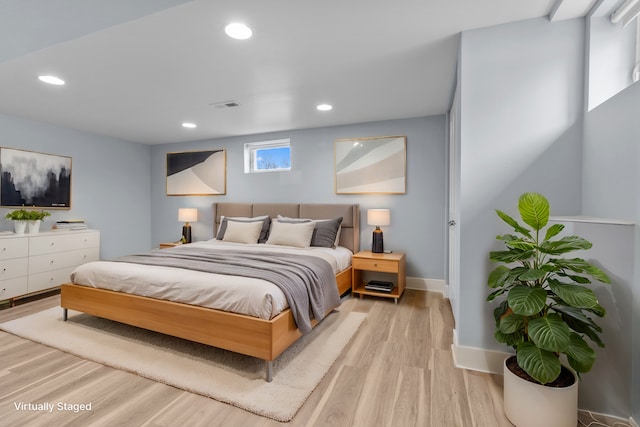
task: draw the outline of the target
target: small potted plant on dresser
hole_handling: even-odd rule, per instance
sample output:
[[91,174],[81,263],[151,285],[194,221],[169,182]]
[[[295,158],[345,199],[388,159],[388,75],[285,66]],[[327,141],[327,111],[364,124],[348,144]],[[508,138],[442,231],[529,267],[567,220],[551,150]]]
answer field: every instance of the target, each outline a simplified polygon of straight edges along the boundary
[[5,215],[5,219],[13,221],[14,229],[15,234],[24,234],[29,218],[30,212],[24,209],[14,210],[9,212]]
[[[559,236],[564,227],[561,223],[547,227],[550,209],[547,199],[538,193],[525,193],[519,198],[518,209],[524,226],[500,210],[496,211],[499,217],[514,229],[515,233],[496,236],[506,245],[506,250],[490,252],[490,261],[502,263],[489,274],[488,285],[494,291],[487,297],[487,301],[502,300],[494,311],[496,328],[495,339],[514,348],[516,355],[506,359],[504,366],[504,411],[510,421],[518,427],[540,426],[573,427],[577,425],[578,379],[580,374],[590,370],[595,360],[595,353],[586,339],[599,346],[605,347],[599,336],[602,330],[591,317],[603,317],[606,313],[594,292],[586,286],[594,281],[611,283],[609,278],[602,270],[580,258],[563,258],[566,253],[591,248],[592,244],[579,236]],[[561,363],[560,357],[570,365],[570,370]]]
[[38,233],[40,228],[41,222],[47,217],[51,215],[49,212],[42,210],[40,211],[34,210],[28,212],[28,216],[27,227],[29,233]]

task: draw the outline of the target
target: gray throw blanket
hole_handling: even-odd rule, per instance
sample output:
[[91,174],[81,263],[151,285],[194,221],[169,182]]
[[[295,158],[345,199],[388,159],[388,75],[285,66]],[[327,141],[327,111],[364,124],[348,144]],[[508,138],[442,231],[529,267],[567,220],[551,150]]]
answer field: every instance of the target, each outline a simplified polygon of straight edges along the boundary
[[331,267],[327,261],[313,256],[286,254],[274,252],[225,250],[181,246],[170,249],[155,250],[147,253],[120,257],[114,261],[171,267],[214,273],[263,279],[273,283],[283,291],[298,327],[304,335],[311,330],[311,318],[321,320],[329,309],[337,307],[340,303],[335,276]]

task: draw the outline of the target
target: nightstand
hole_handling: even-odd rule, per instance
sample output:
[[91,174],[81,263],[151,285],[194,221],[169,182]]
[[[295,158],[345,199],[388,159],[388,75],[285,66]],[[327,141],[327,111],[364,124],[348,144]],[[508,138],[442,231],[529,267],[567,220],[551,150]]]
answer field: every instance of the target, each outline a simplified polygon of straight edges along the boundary
[[[352,294],[359,294],[361,298],[365,295],[388,298],[394,298],[396,304],[404,291],[406,283],[406,265],[405,254],[400,252],[386,253],[374,253],[370,251],[361,251],[353,255],[352,264]],[[396,275],[395,285],[391,292],[369,290],[365,289],[365,284],[362,279],[362,271],[387,273]]]
[[170,248],[181,245],[183,243],[177,242],[162,242],[159,244],[159,248],[162,249]]

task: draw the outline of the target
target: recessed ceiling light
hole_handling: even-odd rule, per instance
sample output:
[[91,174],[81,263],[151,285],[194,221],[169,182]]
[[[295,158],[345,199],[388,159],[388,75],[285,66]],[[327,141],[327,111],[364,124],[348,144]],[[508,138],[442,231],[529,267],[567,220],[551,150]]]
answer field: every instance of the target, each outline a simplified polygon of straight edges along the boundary
[[196,124],[188,122],[185,122],[181,125],[185,128],[196,128],[197,126]]
[[42,75],[38,77],[39,80],[46,83],[54,85],[64,85],[65,81],[55,76],[49,75]]
[[225,27],[225,32],[229,37],[240,40],[244,40],[250,38],[252,35],[252,31],[246,24],[240,23],[231,23]]
[[329,111],[333,109],[332,105],[328,104],[320,104],[315,108],[320,111]]

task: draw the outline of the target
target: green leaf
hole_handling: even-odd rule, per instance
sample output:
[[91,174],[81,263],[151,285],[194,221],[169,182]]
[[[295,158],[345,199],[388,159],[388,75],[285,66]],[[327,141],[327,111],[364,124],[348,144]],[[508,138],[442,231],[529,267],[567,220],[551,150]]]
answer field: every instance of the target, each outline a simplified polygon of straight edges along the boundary
[[524,335],[522,332],[518,332],[510,334],[505,334],[498,329],[494,334],[495,339],[499,342],[515,348],[518,344],[524,341]]
[[505,266],[498,266],[489,274],[488,281],[488,286],[491,288],[496,288],[501,287],[505,285],[505,281],[509,278],[510,269]]
[[579,250],[591,249],[592,245],[591,243],[583,238],[576,236],[567,236],[555,241],[546,241],[541,244],[539,248],[541,252],[552,255],[558,255]]
[[508,303],[514,313],[526,316],[531,316],[540,312],[544,308],[547,297],[546,291],[542,288],[539,287],[531,288],[527,286],[516,286],[509,291],[507,298]]
[[561,365],[559,359],[554,353],[538,348],[531,342],[526,341],[518,344],[516,351],[518,365],[528,373],[533,378],[542,384],[545,384],[554,381],[560,375],[561,369]]
[[560,233],[565,227],[563,224],[555,224],[553,225],[547,229],[546,234],[544,240],[548,240]]
[[550,290],[557,295],[567,304],[573,307],[582,308],[591,308],[598,305],[598,299],[596,295],[592,290],[580,285],[565,284],[556,280],[550,279],[548,281]]
[[547,274],[545,271],[536,269],[526,269],[524,272],[519,275],[518,276],[518,280],[523,281],[535,281],[542,278],[543,277]]
[[494,300],[498,297],[507,292],[507,289],[503,288],[499,288],[499,289],[491,293],[487,296],[487,301],[490,302]]
[[525,193],[519,197],[518,208],[523,221],[535,230],[540,230],[545,227],[548,221],[550,210],[548,200],[543,196],[537,193]]
[[570,345],[566,352],[568,361],[570,365],[576,372],[581,373],[589,372],[594,364],[596,356],[594,351],[580,335],[572,332],[570,341]]
[[548,261],[560,268],[574,272],[586,274],[594,279],[604,283],[611,283],[610,278],[601,270],[597,267],[580,258],[562,259],[554,258]]
[[528,324],[528,334],[532,341],[538,348],[552,352],[565,352],[569,346],[570,342],[570,329],[564,321],[561,316],[555,313],[551,313],[547,315],[530,320]]
[[511,334],[519,331],[523,331],[525,324],[523,316],[515,314],[511,314],[503,316],[500,320],[499,329],[505,334]]
[[496,323],[496,328],[497,326],[498,328],[501,317],[507,313],[510,309],[508,305],[508,302],[505,300],[494,309],[494,319]]
[[509,263],[532,259],[531,258],[536,254],[533,250],[525,251],[518,249],[512,249],[507,251],[494,251],[490,252],[490,260],[494,262],[500,262]]
[[529,230],[523,227],[515,220],[510,216],[503,212],[499,210],[496,210],[497,215],[505,222],[514,228],[515,231],[528,237],[531,238],[531,235]]

